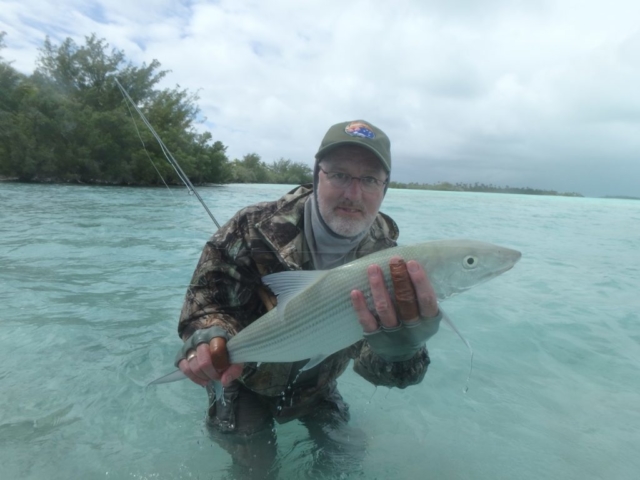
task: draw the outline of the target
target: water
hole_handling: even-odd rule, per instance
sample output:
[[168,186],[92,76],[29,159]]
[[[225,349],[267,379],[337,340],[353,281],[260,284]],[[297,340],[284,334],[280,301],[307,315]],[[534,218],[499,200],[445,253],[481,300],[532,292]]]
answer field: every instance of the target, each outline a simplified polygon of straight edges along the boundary
[[[632,201],[390,190],[382,208],[400,224],[402,243],[457,237],[489,241],[522,250],[524,257],[513,271],[445,303],[446,309],[475,350],[475,364],[467,395],[463,393],[468,365],[468,349],[446,326],[429,342],[432,364],[423,383],[405,390],[375,388],[349,370],[340,380],[340,390],[351,406],[352,426],[363,430],[367,444],[359,478],[517,479],[637,479],[640,465],[640,202]],[[0,183],[0,478],[56,479],[81,478],[165,479],[184,478],[217,479],[229,476],[230,457],[209,439],[203,425],[207,397],[201,388],[182,382],[145,389],[147,382],[172,370],[173,357],[180,343],[175,330],[184,292],[204,243],[215,228],[197,201],[182,189],[144,189]],[[277,427],[282,479],[307,478],[315,454],[305,429],[294,422]],[[255,201],[275,199],[290,186],[233,186],[201,189],[201,194],[220,222],[228,220],[237,209]]]

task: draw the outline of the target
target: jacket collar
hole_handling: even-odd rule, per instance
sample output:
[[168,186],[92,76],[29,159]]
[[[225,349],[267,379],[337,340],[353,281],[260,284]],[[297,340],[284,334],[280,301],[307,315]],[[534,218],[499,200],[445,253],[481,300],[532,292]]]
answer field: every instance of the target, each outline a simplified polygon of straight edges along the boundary
[[304,235],[303,223],[305,203],[313,191],[311,183],[297,187],[286,194],[277,201],[276,210],[270,215],[260,221],[256,227],[269,247],[280,257],[280,261],[286,265],[288,269],[295,270],[311,268],[311,259]]

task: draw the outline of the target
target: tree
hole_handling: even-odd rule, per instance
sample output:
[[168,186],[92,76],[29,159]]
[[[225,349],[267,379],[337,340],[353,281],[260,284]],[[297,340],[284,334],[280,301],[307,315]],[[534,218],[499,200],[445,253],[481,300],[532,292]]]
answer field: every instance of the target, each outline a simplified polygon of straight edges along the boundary
[[[144,184],[179,183],[179,179],[164,158],[164,154],[150,132],[135,115],[125,101],[113,78],[117,78],[172,152],[187,175],[195,183],[227,181],[228,173],[226,147],[219,142],[214,142],[210,133],[197,132],[195,125],[199,115],[198,96],[180,88],[157,90],[157,84],[169,73],[160,69],[160,63],[156,60],[138,67],[126,61],[125,52],[110,48],[106,41],[91,34],[80,47],[70,37],[57,46],[47,37],[40,51],[36,71],[27,79],[21,80],[24,90],[3,88],[1,96],[10,91],[18,103],[13,120],[18,131],[2,137],[0,152],[8,152],[0,167],[26,181],[55,180],[120,184]],[[0,69],[0,82],[7,80]]]
[[242,160],[235,159],[232,165],[232,181],[240,183],[271,183],[270,173],[266,165],[258,154],[254,153],[250,153],[243,156]]
[[[29,95],[31,91],[25,83],[25,77],[14,69],[9,62],[0,55],[0,175],[15,175],[12,168],[14,153],[11,140],[20,138],[22,133],[19,127],[21,120],[19,113],[19,108],[23,98]],[[0,32],[0,52],[6,47],[4,41],[7,32]]]
[[311,183],[313,180],[313,171],[309,166],[303,163],[294,162],[289,159],[280,158],[279,160],[275,161],[268,167],[271,172],[273,181],[274,183],[293,184],[298,184]]

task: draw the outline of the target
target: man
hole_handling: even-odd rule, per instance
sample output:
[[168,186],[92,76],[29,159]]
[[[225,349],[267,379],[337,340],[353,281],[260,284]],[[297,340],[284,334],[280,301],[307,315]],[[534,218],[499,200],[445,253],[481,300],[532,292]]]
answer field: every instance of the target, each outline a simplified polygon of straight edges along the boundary
[[[209,423],[220,443],[232,453],[234,461],[242,462],[251,441],[267,465],[275,453],[273,423],[299,419],[309,430],[311,436],[322,434],[324,424],[338,428],[349,420],[348,407],[338,392],[336,379],[343,373],[352,358],[356,372],[375,385],[404,388],[421,381],[430,363],[424,341],[437,331],[440,319],[436,296],[422,267],[416,262],[393,257],[391,264],[396,298],[391,299],[379,265],[370,265],[368,273],[375,310],[369,311],[363,292],[355,290],[349,293],[366,338],[350,347],[334,354],[312,369],[300,372],[307,360],[295,363],[227,365],[225,342],[278,303],[261,279],[264,275],[285,270],[329,269],[376,251],[394,246],[399,233],[395,222],[379,210],[388,186],[391,168],[390,142],[385,133],[366,121],[353,121],[333,125],[326,134],[316,155],[313,186],[300,186],[277,201],[260,203],[241,210],[207,242],[191,282],[181,314],[178,331],[185,343],[177,358],[177,365],[193,382],[207,387],[210,394]],[[417,322],[428,326],[416,330],[418,348],[405,345],[393,333]],[[217,401],[209,383],[220,379],[225,387],[224,402]],[[266,441],[255,442],[262,435]]]

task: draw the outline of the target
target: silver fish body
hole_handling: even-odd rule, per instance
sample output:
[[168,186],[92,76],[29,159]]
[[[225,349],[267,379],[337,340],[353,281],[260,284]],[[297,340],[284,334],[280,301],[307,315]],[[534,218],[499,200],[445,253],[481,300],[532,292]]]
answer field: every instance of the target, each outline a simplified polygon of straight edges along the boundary
[[[369,303],[369,308],[373,308],[366,268],[372,264],[379,264],[383,271],[393,299],[393,286],[390,281],[389,260],[394,255],[418,261],[425,268],[439,300],[444,300],[492,278],[512,268],[521,256],[520,252],[486,243],[466,240],[447,240],[397,247],[377,252],[345,265],[326,271],[307,271],[285,272],[265,276],[263,280],[279,297],[279,306],[266,314],[246,328],[228,342],[231,363],[258,362],[292,362],[309,358],[322,358],[349,346],[361,339],[363,334],[350,298],[350,292],[355,289],[362,290]],[[282,294],[286,298],[283,305]]]
[[[310,368],[328,356],[355,343],[364,336],[350,299],[350,292],[355,289],[363,291],[371,309],[373,307],[366,267],[377,263],[382,269],[393,299],[393,287],[390,281],[389,259],[396,254],[406,260],[416,260],[424,267],[440,301],[462,292],[491,279],[511,269],[521,257],[521,252],[487,243],[469,240],[442,240],[387,249],[374,253],[342,266],[326,271],[290,271],[265,276],[263,280],[278,296],[278,307],[268,312],[229,340],[227,347],[231,363],[258,362],[290,362],[311,359],[305,368]],[[177,380],[184,377],[177,371],[153,382],[153,384]]]

